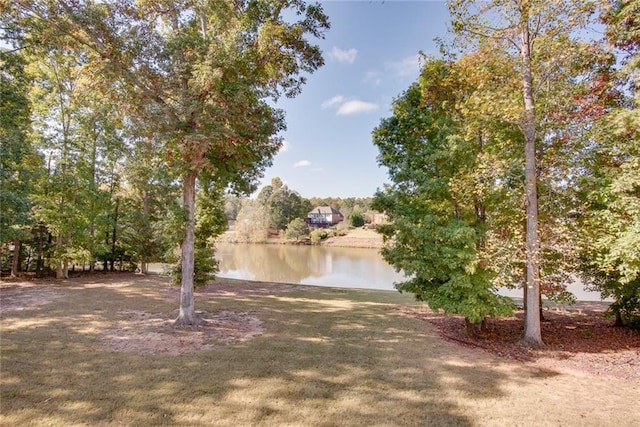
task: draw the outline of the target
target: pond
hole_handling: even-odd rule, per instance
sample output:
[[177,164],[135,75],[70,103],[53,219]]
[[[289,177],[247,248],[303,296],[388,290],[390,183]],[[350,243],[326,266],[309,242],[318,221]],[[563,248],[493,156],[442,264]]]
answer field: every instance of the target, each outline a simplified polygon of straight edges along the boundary
[[362,248],[349,248],[299,245],[249,244],[237,244],[219,243],[216,248],[215,256],[220,262],[218,276],[228,278],[338,287],[375,289],[380,290],[394,290],[393,282],[402,281],[404,276],[396,271],[383,260],[378,249]]
[[[378,249],[296,245],[256,244],[242,244],[218,243],[215,256],[219,261],[219,277],[250,280],[324,286],[384,290],[395,290],[394,283],[404,281],[404,276],[384,261]],[[568,288],[579,301],[600,301],[600,293],[584,291],[582,283],[571,283]],[[503,289],[499,293],[513,297],[521,297],[523,291]]]

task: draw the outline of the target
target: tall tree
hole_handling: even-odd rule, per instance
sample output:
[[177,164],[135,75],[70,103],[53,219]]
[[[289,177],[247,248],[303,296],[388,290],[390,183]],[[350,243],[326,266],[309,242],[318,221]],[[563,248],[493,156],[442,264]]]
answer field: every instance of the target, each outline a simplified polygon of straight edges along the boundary
[[[510,118],[518,125],[524,141],[524,186],[526,221],[526,241],[525,245],[526,261],[526,312],[523,342],[534,347],[544,347],[541,334],[540,313],[540,267],[542,255],[540,242],[538,193],[539,189],[539,147],[551,135],[543,131],[542,103],[539,96],[548,86],[555,87],[554,74],[557,70],[572,70],[572,63],[580,63],[584,51],[579,43],[575,43],[575,38],[588,23],[594,8],[593,3],[575,0],[565,0],[550,2],[539,0],[518,0],[511,2],[500,1],[478,2],[470,0],[450,0],[449,6],[453,21],[453,28],[465,48],[473,49],[479,44],[490,46],[492,51],[505,54],[519,81],[520,103],[498,112],[505,118]],[[510,81],[505,88],[505,95],[511,97],[513,86]]]
[[0,49],[0,113],[0,244],[4,247],[9,242],[13,242],[13,259],[11,271],[12,276],[18,275],[20,267],[20,249],[23,238],[28,234],[33,224],[33,219],[30,214],[31,208],[30,195],[34,190],[33,186],[37,179],[37,173],[42,171],[40,159],[37,155],[28,136],[31,124],[30,119],[30,104],[28,98],[29,79],[25,71],[24,59],[18,54],[4,49]]
[[120,183],[124,161],[126,157],[124,135],[126,131],[121,115],[117,113],[117,105],[110,100],[106,100],[104,94],[86,82],[79,98],[77,135],[78,159],[76,164],[78,180],[77,188],[80,222],[84,225],[76,240],[76,245],[81,247],[92,271],[98,258],[104,258],[112,245],[108,245],[104,236],[113,231],[112,214],[114,207],[114,186]]
[[139,266],[141,273],[147,274],[149,262],[158,261],[169,251],[173,249],[172,244],[178,244],[180,240],[173,236],[176,230],[172,227],[164,227],[171,213],[179,209],[179,202],[180,191],[176,181],[164,166],[164,160],[159,149],[152,132],[144,132],[141,126],[132,125],[137,131],[129,137],[137,142],[131,144],[131,150],[124,164],[123,173],[124,186],[122,190],[124,214],[121,232],[121,238],[126,251]]
[[80,154],[78,132],[79,107],[78,98],[81,91],[82,65],[77,58],[67,50],[55,48],[37,48],[33,47],[29,70],[35,80],[30,93],[33,110],[33,126],[40,150],[44,153],[47,166],[47,175],[34,196],[35,205],[34,210],[36,217],[45,225],[55,238],[55,247],[53,257],[57,278],[67,278],[69,265],[74,255],[78,255],[74,243],[80,239],[84,226],[80,212],[79,169],[78,164],[82,158]]
[[248,199],[243,199],[242,204],[237,216],[235,226],[235,234],[237,241],[241,242],[262,243],[266,242],[268,238],[268,212],[266,207],[256,200]]
[[596,141],[591,157],[585,163],[591,173],[585,181],[587,211],[582,225],[583,243],[584,271],[604,296],[615,298],[609,309],[616,319],[616,324],[640,327],[640,21],[640,1],[636,0],[606,2],[603,9],[603,20],[607,25],[606,36],[611,45],[618,49],[623,65],[619,72],[620,82],[628,89],[629,99],[601,119],[593,134]]
[[384,120],[374,132],[373,139],[380,151],[379,162],[389,168],[391,184],[375,194],[372,208],[387,213],[390,222],[379,227],[387,243],[382,253],[386,260],[412,279],[396,285],[399,290],[414,293],[418,299],[426,301],[432,308],[465,315],[469,335],[475,335],[479,326],[486,316],[495,316],[511,312],[511,302],[495,293],[494,279],[497,275],[492,264],[485,261],[487,231],[485,199],[488,192],[478,171],[483,161],[482,141],[477,138],[467,138],[455,116],[456,90],[459,80],[451,77],[454,65],[438,60],[426,60],[420,85],[414,84],[394,104],[393,117]]
[[99,2],[62,0],[58,2],[20,0],[14,3],[13,13],[31,37],[61,42],[62,38],[79,51],[85,51],[98,76],[127,88],[127,103],[157,131],[168,164],[181,178],[186,227],[181,244],[182,272],[180,312],[176,324],[192,324],[196,322],[193,292],[196,182],[202,171],[209,171],[222,188],[232,184],[247,191],[254,185],[256,178],[269,163],[282,142],[272,136],[284,128],[284,115],[263,100],[268,96],[297,96],[305,79],[302,73],[315,71],[323,62],[319,48],[309,43],[307,36],[320,37],[329,24],[319,5],[301,1],[173,0],[131,2],[126,0],[115,0]]

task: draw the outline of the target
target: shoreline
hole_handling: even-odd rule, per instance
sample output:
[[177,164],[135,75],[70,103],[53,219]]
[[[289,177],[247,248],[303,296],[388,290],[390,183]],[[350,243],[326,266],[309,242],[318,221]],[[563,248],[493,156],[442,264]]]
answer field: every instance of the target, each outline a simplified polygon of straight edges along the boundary
[[[356,229],[347,230],[345,235],[328,237],[320,241],[318,246],[342,247],[347,248],[361,248],[380,249],[384,246],[382,235],[378,234],[375,230],[370,230],[358,228]],[[217,237],[216,242],[238,244],[261,244],[284,245],[312,245],[307,241],[299,241],[278,237],[269,237],[265,242],[245,241],[237,241],[234,237],[234,231],[228,231]]]

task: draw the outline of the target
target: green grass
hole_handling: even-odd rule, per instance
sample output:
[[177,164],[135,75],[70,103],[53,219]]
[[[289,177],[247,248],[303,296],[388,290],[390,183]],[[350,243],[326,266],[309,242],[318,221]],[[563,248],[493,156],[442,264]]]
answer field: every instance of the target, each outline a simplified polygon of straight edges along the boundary
[[413,303],[410,297],[391,292],[274,285],[274,293],[251,292],[252,287],[267,285],[236,282],[242,292],[204,293],[196,296],[196,309],[215,314],[224,310],[249,313],[262,321],[263,333],[247,341],[229,345],[218,344],[205,351],[173,356],[159,354],[145,355],[117,352],[102,344],[102,333],[128,318],[130,312],[166,313],[167,318],[175,317],[179,297],[160,276],[115,275],[38,284],[30,291],[53,291],[57,297],[46,305],[2,312],[1,324],[0,425],[15,426],[131,425],[240,426],[244,425],[355,426],[594,425],[638,425],[640,414],[636,400],[639,384],[612,378],[552,371],[527,364],[501,361],[482,352],[441,340],[429,324],[398,314],[396,307]]

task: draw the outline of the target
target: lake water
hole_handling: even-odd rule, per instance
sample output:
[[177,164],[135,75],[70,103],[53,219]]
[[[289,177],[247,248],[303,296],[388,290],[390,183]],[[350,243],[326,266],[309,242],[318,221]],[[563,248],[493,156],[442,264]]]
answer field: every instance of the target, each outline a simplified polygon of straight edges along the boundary
[[[218,243],[215,256],[219,261],[219,277],[274,282],[324,286],[384,290],[394,290],[394,282],[404,281],[404,276],[396,271],[384,261],[378,249],[330,247],[321,246],[257,244],[240,244]],[[600,293],[584,291],[581,284],[576,283],[569,286],[569,290],[581,301],[600,301]],[[500,293],[508,296],[521,297],[523,291],[503,289]]]
[[348,248],[300,245],[248,244],[233,244],[219,243],[216,248],[215,256],[220,262],[218,276],[228,278],[338,287],[374,289],[383,290],[394,290],[393,283],[403,280],[403,275],[395,272],[393,268],[383,260],[377,249],[363,248]]

